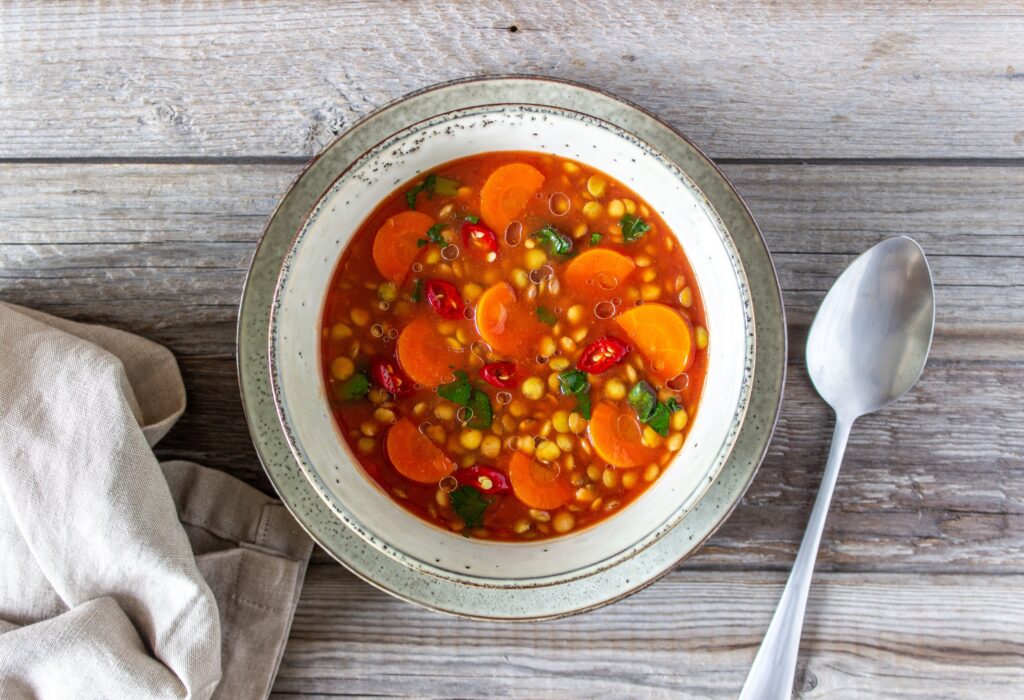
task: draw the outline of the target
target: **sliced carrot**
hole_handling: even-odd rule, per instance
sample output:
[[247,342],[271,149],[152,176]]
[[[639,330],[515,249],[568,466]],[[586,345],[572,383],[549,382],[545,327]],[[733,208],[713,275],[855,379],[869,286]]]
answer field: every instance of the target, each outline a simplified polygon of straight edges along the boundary
[[476,305],[475,318],[478,332],[482,339],[500,354],[511,356],[533,356],[537,342],[544,332],[545,328],[528,306],[518,302],[514,289],[507,282],[498,282],[487,289],[480,297]]
[[450,379],[454,369],[460,367],[464,362],[463,355],[452,350],[448,344],[447,339],[438,329],[436,324],[425,318],[418,318],[409,323],[401,332],[397,341],[397,358],[400,366],[411,379],[423,385],[433,387],[445,383],[446,378]]
[[613,250],[605,248],[595,248],[586,251],[574,258],[567,264],[563,273],[563,279],[572,291],[580,295],[591,296],[609,295],[625,282],[636,266],[631,258]]
[[532,166],[522,163],[512,163],[498,168],[492,172],[481,189],[480,198],[481,217],[486,224],[501,237],[510,222],[519,216],[531,198],[542,186],[545,178],[541,172]]
[[509,475],[514,493],[519,500],[529,507],[544,510],[555,509],[565,504],[572,497],[573,489],[567,478],[554,469],[535,461],[532,457],[521,452],[515,452],[511,459],[509,467]]
[[629,309],[614,319],[649,364],[654,374],[664,380],[672,379],[688,368],[693,361],[695,352],[694,333],[691,322],[673,308],[663,304],[651,303]]
[[404,211],[386,220],[374,237],[372,256],[379,272],[386,278],[398,284],[403,282],[420,251],[417,242],[434,223],[433,219],[425,214],[414,211]]
[[424,483],[435,483],[455,471],[455,464],[419,430],[413,422],[406,418],[401,418],[389,430],[386,437],[386,449],[388,457],[397,471],[404,476],[414,481]]
[[632,409],[628,408],[620,408],[610,403],[602,402],[594,407],[589,425],[589,436],[595,450],[600,457],[609,463],[618,467],[627,468],[638,466],[655,460],[658,455],[657,451],[641,443],[642,429]]

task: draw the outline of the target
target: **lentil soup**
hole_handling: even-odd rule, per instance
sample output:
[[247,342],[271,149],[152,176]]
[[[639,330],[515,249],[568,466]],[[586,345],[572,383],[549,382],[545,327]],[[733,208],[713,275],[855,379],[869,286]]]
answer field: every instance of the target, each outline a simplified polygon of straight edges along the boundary
[[556,156],[530,152],[491,152],[449,162],[395,191],[360,226],[334,272],[324,305],[321,347],[323,373],[336,423],[364,470],[397,504],[432,524],[476,538],[523,541],[563,535],[587,527],[619,511],[655,481],[679,451],[699,403],[707,368],[708,332],[700,293],[681,245],[656,212],[624,185],[584,164]]

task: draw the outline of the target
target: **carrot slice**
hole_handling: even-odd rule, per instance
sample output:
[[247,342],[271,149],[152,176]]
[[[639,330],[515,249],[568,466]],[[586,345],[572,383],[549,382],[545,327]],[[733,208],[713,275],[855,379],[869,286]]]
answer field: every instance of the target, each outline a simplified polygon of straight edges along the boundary
[[424,483],[435,483],[455,471],[455,464],[419,430],[413,422],[406,418],[401,418],[389,430],[386,437],[386,450],[391,463],[400,474],[414,481]]
[[544,332],[544,327],[527,306],[518,302],[513,287],[505,282],[498,282],[487,289],[480,297],[476,306],[475,319],[478,332],[482,339],[500,354],[511,356],[524,356],[533,354],[538,340]]
[[416,243],[434,223],[433,219],[425,214],[414,211],[405,211],[387,219],[374,237],[372,255],[378,271],[386,278],[398,284],[402,283],[416,259],[420,250]]
[[594,407],[589,425],[589,436],[595,450],[600,457],[609,463],[618,467],[628,468],[644,464],[657,458],[657,451],[641,444],[642,428],[632,410],[628,408],[619,408],[610,403],[602,402]]
[[598,296],[609,295],[623,283],[637,266],[631,258],[616,251],[605,248],[595,248],[586,251],[571,260],[566,266],[563,273],[563,280],[574,293],[587,296]]
[[630,309],[615,318],[616,322],[648,362],[654,374],[664,380],[670,380],[686,370],[693,361],[695,352],[694,332],[690,321],[673,308],[663,304],[649,303]]
[[530,199],[542,187],[545,177],[539,170],[525,163],[512,163],[498,168],[491,173],[481,190],[480,199],[481,216],[485,223],[500,236],[511,222],[521,213]]
[[454,369],[462,365],[462,357],[450,348],[444,335],[440,333],[435,324],[423,317],[409,323],[401,332],[397,341],[397,358],[401,367],[412,380],[426,386],[437,386],[445,382],[445,378],[450,378]]
[[509,469],[509,475],[515,496],[528,507],[544,510],[554,509],[563,505],[571,498],[573,491],[569,481],[557,471],[535,461],[532,457],[521,452],[515,452],[511,459]]

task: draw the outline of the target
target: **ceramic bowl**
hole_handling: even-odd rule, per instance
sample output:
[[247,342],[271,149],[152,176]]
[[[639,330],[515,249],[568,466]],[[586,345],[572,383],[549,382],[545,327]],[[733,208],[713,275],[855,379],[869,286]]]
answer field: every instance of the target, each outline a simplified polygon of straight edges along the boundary
[[[593,575],[643,551],[670,530],[699,502],[728,459],[748,407],[755,358],[754,310],[743,265],[725,225],[703,192],[679,167],[648,144],[615,125],[569,109],[527,104],[488,104],[443,113],[400,129],[362,154],[326,190],[306,218],[284,257],[270,315],[269,352],[271,386],[275,407],[289,447],[305,477],[345,525],[372,546],[407,567],[431,575],[479,586],[522,587],[551,585]],[[401,508],[364,474],[334,424],[320,370],[319,335],[325,292],[342,251],[377,204],[399,186],[447,161],[496,149],[538,151],[580,160],[622,181],[658,211],[675,234],[689,258],[704,299],[710,336],[708,374],[701,403],[683,448],[651,488],[621,512],[586,529],[558,538],[534,542],[506,543],[466,538],[422,521]]]

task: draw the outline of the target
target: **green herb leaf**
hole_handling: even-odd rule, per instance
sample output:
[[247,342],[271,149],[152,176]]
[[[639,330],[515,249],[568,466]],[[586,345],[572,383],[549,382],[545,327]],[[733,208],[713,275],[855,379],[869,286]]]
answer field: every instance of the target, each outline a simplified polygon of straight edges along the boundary
[[558,380],[559,382],[561,393],[566,396],[578,393],[589,389],[589,382],[586,373],[581,370],[566,370],[559,374]]
[[483,517],[487,509],[493,501],[484,497],[480,491],[470,486],[460,486],[450,493],[450,502],[452,509],[465,524],[470,529],[482,526],[483,522]]
[[602,235],[599,233],[592,233],[590,237],[590,246],[594,246],[598,245],[602,238]]
[[468,405],[473,388],[467,374],[464,370],[459,370],[455,372],[456,379],[450,383],[444,384],[438,387],[438,395],[460,405]]
[[575,395],[577,402],[577,409],[584,418],[589,420],[591,416],[591,402],[589,394],[590,386],[587,374],[581,370],[567,370],[557,375],[561,393],[566,396]]
[[429,243],[429,241],[425,239],[422,238],[417,240],[416,244],[418,248],[419,248],[423,247]]
[[670,413],[673,414],[683,409],[683,407],[674,397],[670,397],[666,403],[666,406]]
[[546,307],[542,306],[538,306],[536,309],[536,314],[540,321],[550,326],[556,325],[558,319],[552,311]]
[[422,299],[423,285],[423,280],[419,278],[415,278],[413,285],[413,290],[411,294],[411,300],[418,303]]
[[432,197],[433,193],[434,193],[437,179],[437,176],[431,173],[427,176],[422,185],[422,189],[428,193],[428,197]]
[[656,392],[650,384],[645,381],[640,381],[634,385],[627,396],[627,402],[635,411],[639,420],[646,423],[655,411],[658,403]]
[[565,234],[559,231],[549,224],[540,230],[530,235],[548,250],[546,251],[552,255],[568,256],[572,253],[573,245],[571,238]]
[[669,433],[670,416],[670,412],[664,403],[658,403],[646,423],[660,435],[663,437],[667,437]]
[[620,227],[621,225],[624,240],[628,242],[634,241],[638,239],[645,233],[650,230],[650,226],[640,217],[629,214],[625,214],[620,220]]
[[466,405],[472,411],[472,415],[470,419],[467,423],[469,427],[477,429],[487,429],[491,427],[493,420],[493,412],[488,395],[483,391],[475,387],[471,391],[469,399]]
[[357,373],[339,385],[335,385],[335,394],[340,400],[351,401],[360,399],[367,395],[371,383],[365,374]]
[[479,223],[479,217],[474,215],[469,215],[465,217],[466,221],[472,224],[476,224]]
[[486,393],[472,385],[467,374],[464,370],[457,370],[455,374],[456,380],[438,387],[438,394],[443,398],[470,409],[472,414],[467,424],[472,428],[483,429],[489,428],[493,421],[493,410],[491,406],[489,397]]
[[447,241],[441,236],[441,232],[444,228],[444,224],[438,223],[430,227],[425,234],[427,241],[443,246],[447,245]]

